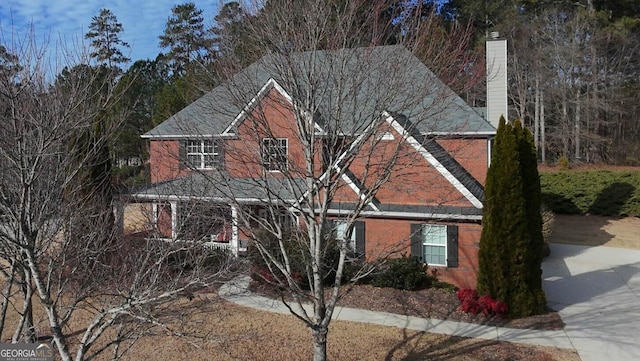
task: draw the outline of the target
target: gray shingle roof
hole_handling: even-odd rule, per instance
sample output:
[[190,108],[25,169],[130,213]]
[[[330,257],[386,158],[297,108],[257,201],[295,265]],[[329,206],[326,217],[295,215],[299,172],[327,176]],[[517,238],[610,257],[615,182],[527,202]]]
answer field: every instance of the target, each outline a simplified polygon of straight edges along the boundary
[[245,178],[233,178],[222,172],[211,171],[209,172],[195,172],[180,178],[154,184],[145,189],[135,192],[134,196],[140,198],[163,199],[163,197],[183,199],[202,199],[223,202],[234,199],[240,202],[245,202],[277,200],[294,200],[299,198],[304,192],[303,180],[290,180],[274,178],[263,179]]
[[142,136],[147,138],[166,137],[211,136],[220,135],[251,100],[270,79],[274,79],[298,104],[313,114],[320,124],[331,130],[354,134],[361,130],[384,111],[402,115],[412,121],[419,133],[454,133],[493,134],[496,130],[485,119],[445,85],[418,59],[402,46],[381,46],[381,47],[346,49],[335,51],[314,51],[294,54],[287,58],[280,55],[267,55],[235,75],[174,115],[158,126]]

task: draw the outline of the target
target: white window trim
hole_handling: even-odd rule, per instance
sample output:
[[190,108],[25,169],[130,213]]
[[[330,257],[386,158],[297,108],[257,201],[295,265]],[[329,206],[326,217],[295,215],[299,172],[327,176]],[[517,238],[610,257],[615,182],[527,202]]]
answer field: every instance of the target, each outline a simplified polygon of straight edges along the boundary
[[346,230],[346,226],[348,225],[348,221],[346,220],[335,220],[333,221],[337,239],[342,241],[346,241],[348,248],[353,252],[357,251],[356,250],[356,236],[355,223],[352,227],[351,232],[351,236],[349,240],[347,240],[341,237],[338,233],[338,226],[344,224],[345,226],[345,232]]
[[[430,266],[442,266],[447,267],[448,247],[449,240],[448,239],[448,230],[446,225],[436,224],[423,224],[421,231],[422,245],[421,250],[422,248],[422,256],[425,262]],[[445,255],[443,264],[437,263],[431,263],[427,262],[425,255],[425,246],[440,247],[444,248],[444,255]],[[425,230],[430,228],[435,227],[444,229],[445,235],[445,240],[444,244],[428,243],[425,239],[425,235],[429,232]]]
[[382,140],[386,141],[395,140],[395,138],[391,132],[384,132],[386,133],[379,134],[376,139],[378,140]]
[[[195,140],[191,139],[186,141],[185,148],[186,159],[189,164],[197,169],[202,169],[209,170],[215,168],[215,164],[219,163],[219,159],[218,159],[221,155],[219,150],[219,146],[220,146],[216,140]],[[196,152],[190,152],[190,145],[191,141],[197,143],[198,151]],[[211,156],[214,164],[210,166],[206,166],[205,157],[207,156]],[[193,164],[190,160],[190,156],[198,156],[200,160],[198,164]],[[205,152],[205,142],[211,142],[212,152]]]
[[[289,165],[288,153],[289,149],[288,138],[262,138],[261,150],[262,166],[265,171],[270,173],[277,172],[281,172],[288,169]],[[284,141],[284,157],[285,155],[284,161],[284,165],[279,164],[276,170],[271,167],[267,168],[265,165],[268,163],[265,161],[265,156],[272,153],[266,151],[266,142],[269,142],[271,147],[271,142],[275,142],[274,141],[279,143],[277,144],[279,151],[283,145],[280,142]]]

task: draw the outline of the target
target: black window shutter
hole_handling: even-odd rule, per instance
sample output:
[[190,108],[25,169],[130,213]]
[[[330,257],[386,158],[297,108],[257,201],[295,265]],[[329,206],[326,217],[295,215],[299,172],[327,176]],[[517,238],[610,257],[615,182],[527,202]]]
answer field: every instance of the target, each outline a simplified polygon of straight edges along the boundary
[[216,168],[220,169],[220,170],[224,169],[225,159],[225,150],[224,143],[222,139],[215,139],[214,142],[216,151],[217,149],[218,155],[214,160]]
[[180,140],[179,143],[179,169],[185,169],[187,164],[186,147],[186,140]]
[[325,221],[324,230],[325,239],[332,239],[332,240],[336,238],[335,225],[334,221],[330,219],[329,219]]
[[458,225],[447,225],[447,267],[455,268],[458,267]]
[[417,257],[421,260],[423,260],[422,239],[422,224],[410,224],[411,236],[411,256]]
[[355,241],[355,252],[359,258],[365,258],[365,242],[366,244],[365,235],[365,221],[357,221],[354,223]]

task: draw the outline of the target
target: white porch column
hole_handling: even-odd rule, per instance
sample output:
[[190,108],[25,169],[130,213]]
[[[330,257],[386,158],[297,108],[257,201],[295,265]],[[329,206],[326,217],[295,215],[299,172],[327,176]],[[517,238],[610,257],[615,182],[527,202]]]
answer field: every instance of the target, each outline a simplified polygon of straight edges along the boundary
[[177,221],[177,202],[173,201],[175,202],[170,202],[171,212],[171,236],[172,240],[176,240],[177,238],[177,226],[178,228]]
[[115,224],[118,235],[123,235],[124,233],[124,205],[120,202],[119,202],[113,206],[113,211],[115,219]]
[[232,225],[232,230],[231,249],[233,253],[234,256],[238,256],[239,246],[238,223],[238,216],[236,207],[232,205],[231,207]]
[[159,220],[158,209],[158,205],[157,203],[153,203],[152,206],[152,224],[155,230],[157,228],[158,218]]

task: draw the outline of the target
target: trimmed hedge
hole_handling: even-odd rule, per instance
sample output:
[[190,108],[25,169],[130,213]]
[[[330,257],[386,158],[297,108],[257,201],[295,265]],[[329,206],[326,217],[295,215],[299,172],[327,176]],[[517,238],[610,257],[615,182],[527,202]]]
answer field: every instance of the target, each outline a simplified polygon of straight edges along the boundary
[[543,203],[556,213],[565,214],[589,214],[609,216],[640,216],[640,171],[625,171],[590,170],[586,171],[565,171],[540,173]]

